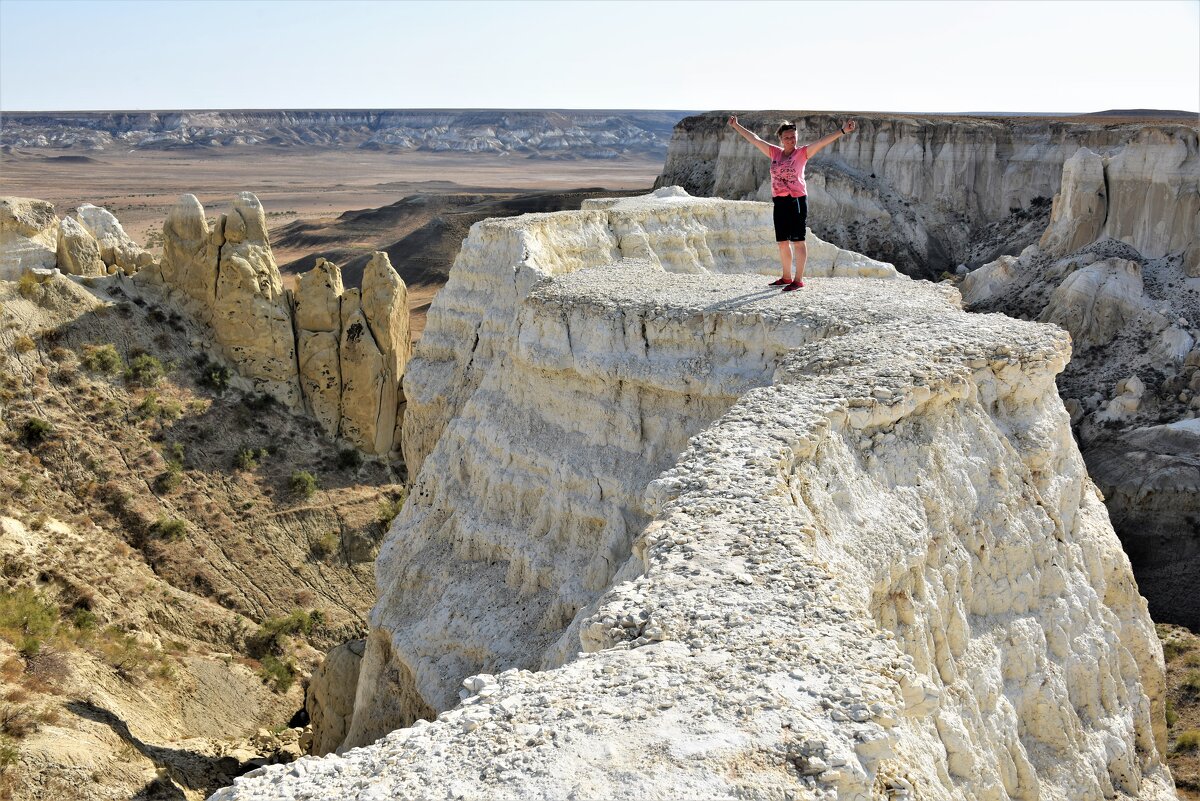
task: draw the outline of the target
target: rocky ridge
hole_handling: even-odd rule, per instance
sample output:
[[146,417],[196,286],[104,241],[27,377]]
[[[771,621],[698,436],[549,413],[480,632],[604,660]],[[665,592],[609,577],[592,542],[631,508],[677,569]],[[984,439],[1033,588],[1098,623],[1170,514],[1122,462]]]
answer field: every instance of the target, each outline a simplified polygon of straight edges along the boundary
[[449,797],[964,798],[1171,798],[1175,794],[1160,757],[1165,746],[1161,655],[1147,611],[1074,442],[1054,381],[1070,357],[1067,337],[1052,327],[963,311],[953,290],[898,278],[890,267],[834,247],[805,290],[784,297],[762,285],[774,268],[767,207],[662,194],[655,198],[596,205],[579,211],[475,225],[409,369],[405,451],[417,482],[376,563],[380,600],[374,608],[346,746],[365,743],[392,727],[413,723],[370,746],[247,775],[214,799]]
[[[859,131],[832,144],[809,164],[810,222],[815,233],[872,256],[894,262],[904,273],[931,278],[960,264],[976,267],[1003,254],[1014,255],[1039,237],[1045,226],[1046,202],[1058,192],[1064,163],[1082,146],[1110,161],[1110,211],[1104,224],[1107,235],[1127,241],[1152,256],[1183,252],[1190,269],[1200,269],[1200,252],[1185,243],[1193,240],[1198,124],[1106,124],[1092,120],[1074,122],[1057,119],[822,114],[780,111],[747,113],[739,119],[771,142],[778,122],[786,117],[797,123],[800,142],[814,140],[834,131],[847,115],[859,120]],[[768,161],[727,127],[728,112],[712,112],[679,121],[658,185],[680,185],[693,194],[739,199],[769,200]]]
[[116,147],[128,149],[215,149],[240,146],[371,148],[392,151],[474,152],[508,154],[537,158],[617,158],[627,154],[664,154],[673,124],[686,112],[578,110],[343,110],[220,111],[191,110],[147,112],[6,112],[0,131],[0,146],[16,149],[35,148],[100,151]]

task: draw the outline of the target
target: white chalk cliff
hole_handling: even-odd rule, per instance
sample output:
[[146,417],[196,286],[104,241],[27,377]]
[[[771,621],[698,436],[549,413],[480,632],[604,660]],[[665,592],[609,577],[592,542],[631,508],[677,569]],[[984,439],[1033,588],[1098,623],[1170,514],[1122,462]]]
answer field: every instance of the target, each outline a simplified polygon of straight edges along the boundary
[[669,189],[651,197],[476,224],[433,308],[406,377],[405,454],[417,480],[377,560],[378,591],[345,749],[435,713],[366,747],[247,774],[213,799],[420,798],[1173,799],[1166,767],[1161,654],[1146,607],[1075,444],[1054,380],[1069,360],[1068,337],[1054,326],[963,312],[954,289],[907,280],[883,264],[816,242],[808,287],[785,295],[764,286],[776,263],[765,204],[692,199]]
[[1058,384],[1072,414],[1088,469],[1106,496],[1106,505],[1156,620],[1200,627],[1200,578],[1193,566],[1200,551],[1200,361],[1200,152],[1191,144],[1150,129],[1120,151],[1105,157],[1082,147],[1064,164],[1061,189],[1054,200],[1050,221],[1040,240],[1016,257],[1003,257],[972,272],[962,282],[963,299],[976,311],[996,311],[1060,325],[1071,334],[1074,353]]

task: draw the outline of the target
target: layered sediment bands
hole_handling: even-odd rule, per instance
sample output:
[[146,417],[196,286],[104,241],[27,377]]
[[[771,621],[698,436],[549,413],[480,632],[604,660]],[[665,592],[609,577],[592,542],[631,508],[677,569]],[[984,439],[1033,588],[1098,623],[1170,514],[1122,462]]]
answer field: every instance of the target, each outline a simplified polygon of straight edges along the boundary
[[[810,224],[816,233],[872,256],[894,261],[901,270],[914,275],[934,275],[959,263],[981,264],[972,255],[972,243],[985,235],[989,225],[1003,224],[1014,229],[1013,240],[1000,245],[1002,253],[1014,254],[1035,240],[1015,224],[1059,190],[1063,164],[1082,146],[1110,160],[1114,176],[1121,175],[1108,189],[1122,212],[1110,216],[1109,236],[1127,241],[1153,257],[1179,251],[1195,226],[1195,209],[1187,202],[1179,209],[1168,202],[1197,156],[1197,132],[1194,126],[1113,126],[1055,121],[854,115],[860,130],[833,143],[809,163]],[[658,185],[678,184],[693,194],[726,197],[768,199],[768,161],[727,126],[728,114],[712,113],[685,118],[677,126]],[[800,142],[813,141],[836,130],[845,117],[797,112],[757,112],[740,117],[743,124],[772,141],[776,124],[785,117],[797,123]]]
[[[445,791],[462,798],[874,798],[1169,799],[1175,796],[1161,757],[1165,741],[1162,663],[1151,620],[1075,444],[1054,380],[1069,360],[1068,336],[1052,326],[963,312],[953,289],[900,279],[814,278],[803,291],[781,295],[717,258],[723,271],[666,271],[639,258],[546,276],[507,310],[508,337],[491,340],[492,357],[432,447],[376,565],[381,593],[361,669],[349,746],[434,709],[442,713],[342,756],[249,774],[215,798],[341,797],[364,787],[381,797],[420,797]],[[676,208],[684,232],[711,202],[659,199],[641,205]],[[526,219],[533,231],[563,223],[562,241],[578,243],[579,216]],[[456,277],[514,274],[509,262],[458,263]],[[474,231],[476,254],[487,252],[488,223]],[[446,370],[416,375],[460,380],[449,355]]]

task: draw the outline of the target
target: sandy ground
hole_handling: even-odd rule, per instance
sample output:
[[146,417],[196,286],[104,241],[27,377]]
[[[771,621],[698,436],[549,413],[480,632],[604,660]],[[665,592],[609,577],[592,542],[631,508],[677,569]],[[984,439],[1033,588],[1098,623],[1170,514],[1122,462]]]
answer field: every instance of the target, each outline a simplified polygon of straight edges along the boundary
[[[232,198],[240,191],[253,191],[264,205],[271,231],[296,220],[329,220],[347,210],[383,207],[414,193],[445,193],[471,191],[523,191],[601,187],[613,190],[650,188],[661,170],[663,161],[651,159],[592,160],[538,160],[490,154],[405,153],[393,154],[352,150],[275,148],[259,146],[198,153],[139,151],[100,151],[87,156],[51,150],[26,150],[0,160],[0,194],[39,198],[53,203],[61,217],[85,202],[103,206],[115,213],[130,236],[143,246],[151,244],[179,194],[194,193],[212,216],[228,208]],[[424,314],[438,287],[418,286],[409,291],[414,338],[423,330]],[[294,249],[278,249],[275,256],[280,265],[307,254]]]
[[223,210],[238,191],[253,191],[263,202],[271,227],[294,220],[327,217],[347,210],[380,207],[416,192],[447,192],[467,189],[520,190],[595,187],[614,189],[650,188],[663,163],[652,159],[551,161],[478,154],[410,153],[388,154],[370,151],[308,150],[260,147],[246,147],[199,154],[143,151],[100,151],[87,156],[62,156],[62,151],[21,151],[30,155],[6,156],[0,162],[0,194],[33,197],[53,202],[60,217],[85,202],[101,205],[116,214],[131,237],[143,245],[150,231],[159,227],[179,194],[191,193],[215,213]]

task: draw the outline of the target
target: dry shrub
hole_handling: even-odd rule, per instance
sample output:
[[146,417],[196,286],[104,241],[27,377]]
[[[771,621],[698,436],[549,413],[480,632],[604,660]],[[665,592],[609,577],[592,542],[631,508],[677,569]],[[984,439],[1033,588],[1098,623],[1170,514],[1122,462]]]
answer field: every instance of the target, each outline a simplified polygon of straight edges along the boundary
[[27,704],[5,704],[0,706],[0,732],[15,739],[20,739],[36,731],[39,725],[38,721],[32,707]]

